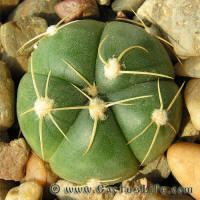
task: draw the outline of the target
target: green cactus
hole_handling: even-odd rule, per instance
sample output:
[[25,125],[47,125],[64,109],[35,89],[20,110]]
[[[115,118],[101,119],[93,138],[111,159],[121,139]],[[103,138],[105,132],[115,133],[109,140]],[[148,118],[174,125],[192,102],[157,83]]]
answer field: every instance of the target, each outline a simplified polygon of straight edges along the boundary
[[53,31],[45,33],[40,41],[37,49],[32,53],[29,64],[29,73],[25,74],[21,81],[18,89],[17,106],[17,113],[20,126],[25,137],[32,148],[41,158],[50,163],[51,168],[58,176],[78,184],[84,184],[91,182],[110,184],[122,181],[133,176],[137,173],[139,165],[144,165],[161,155],[168,147],[175,137],[179,129],[181,118],[181,101],[180,92],[173,80],[174,76],[173,67],[165,50],[158,40],[148,34],[141,28],[127,23],[119,22],[104,23],[91,20],[73,21],[60,27],[54,27]]

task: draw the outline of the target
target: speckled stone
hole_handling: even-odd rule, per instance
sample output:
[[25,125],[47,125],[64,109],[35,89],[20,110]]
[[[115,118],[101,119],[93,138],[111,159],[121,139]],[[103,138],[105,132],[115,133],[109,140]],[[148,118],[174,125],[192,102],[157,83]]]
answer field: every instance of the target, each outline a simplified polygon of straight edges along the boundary
[[177,1],[171,0],[146,0],[143,4],[138,10],[137,14],[143,18],[147,18],[150,21],[160,26],[163,31],[166,38],[171,42],[174,47],[175,52],[179,57],[183,58],[187,58],[193,56],[200,56],[200,14],[199,9],[200,11],[200,5],[199,0],[181,0]]
[[29,156],[29,151],[30,151],[29,147],[26,143],[24,139],[20,138],[12,141],[10,143],[6,143],[0,142],[0,179],[9,180],[20,181],[25,175],[25,166]]

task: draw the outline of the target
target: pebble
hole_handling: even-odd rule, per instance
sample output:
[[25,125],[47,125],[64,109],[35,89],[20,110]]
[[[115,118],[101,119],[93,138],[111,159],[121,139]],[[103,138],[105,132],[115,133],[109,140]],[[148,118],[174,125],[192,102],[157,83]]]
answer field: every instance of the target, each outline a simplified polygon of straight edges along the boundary
[[4,62],[0,61],[0,131],[5,130],[11,127],[14,122],[14,83],[12,79],[9,71]]
[[43,190],[43,195],[44,199],[51,199],[50,189],[49,191],[49,189],[51,184],[54,184],[57,180],[58,182],[59,177],[53,173],[48,163],[45,162],[36,155],[35,153],[31,152],[28,160],[26,164],[26,176],[20,181],[22,182],[33,181],[43,186],[44,192]]
[[[6,23],[2,25],[1,30],[1,39],[2,45],[4,49],[8,55],[14,57],[18,56],[17,52],[23,45],[25,43],[36,36],[46,31],[46,30],[48,26],[45,20],[39,17],[31,16],[21,17],[18,21],[11,21]],[[19,52],[23,55],[29,55],[33,49],[32,48],[25,48],[23,52]]]
[[26,143],[24,139],[20,138],[12,141],[9,143],[0,142],[0,179],[9,180],[20,181],[25,175],[25,166],[28,159],[29,153],[29,148]]
[[39,183],[41,185],[45,185],[47,180],[47,175],[45,167],[44,161],[40,159],[37,155],[31,152],[31,153],[28,160],[26,164],[26,175],[23,179],[23,181],[33,181]]
[[187,83],[186,88],[184,94],[184,95],[186,106],[189,112],[191,119],[192,122],[194,126],[197,130],[200,130],[200,96],[200,79],[192,79]]
[[168,150],[167,155],[167,160],[172,172],[174,176],[183,187],[192,187],[192,194],[191,194],[196,200],[200,200],[200,189],[199,191],[200,185],[200,146],[199,144],[184,142],[174,143]]
[[58,3],[62,1],[63,0],[23,0],[10,15],[9,18],[9,20],[15,21],[19,20],[21,17],[30,16],[36,16],[44,18],[48,23],[50,25],[57,23],[59,20],[58,16],[55,13],[54,6]]
[[64,22],[69,22],[81,17],[82,18],[94,17],[98,17],[99,16],[99,12],[96,0],[65,0],[59,3],[55,6],[55,10],[57,14],[61,19],[65,18]]
[[6,200],[40,200],[42,199],[43,189],[41,185],[35,182],[24,182],[26,183],[22,183],[20,186],[12,188],[8,193],[5,199]]
[[46,163],[35,154],[36,153],[31,152],[28,162],[26,164],[26,175],[23,180],[24,181],[33,181],[37,182],[41,185],[44,186],[48,186],[54,183],[58,180],[58,178],[52,171],[49,165]]
[[131,9],[135,10],[136,11],[142,4],[145,0],[116,0],[112,3],[112,7],[113,11],[117,12],[120,11],[125,10],[129,11],[133,11]]
[[200,39],[199,35],[200,25],[200,5],[198,0],[181,0],[177,1],[171,0],[146,0],[138,10],[137,13],[140,17],[147,19],[153,23],[158,25],[163,31],[166,38],[170,41],[174,48],[175,53],[180,57],[184,59],[194,56],[200,56]]
[[191,77],[196,78],[200,78],[200,56],[196,56],[198,57],[192,57],[187,59],[183,61],[182,65],[179,63],[178,62],[175,66],[175,73],[179,76]]
[[24,48],[22,51],[18,52],[18,51],[25,43],[41,33],[45,32],[48,26],[46,21],[43,19],[39,17],[31,16],[25,16],[27,17],[22,17],[17,21],[11,21],[6,23],[2,25],[0,35],[1,40],[5,53],[4,53],[2,58],[8,65],[11,70],[12,74],[16,75],[17,74],[23,74],[23,73],[28,71],[28,59],[30,55],[30,54],[33,50],[32,43]]

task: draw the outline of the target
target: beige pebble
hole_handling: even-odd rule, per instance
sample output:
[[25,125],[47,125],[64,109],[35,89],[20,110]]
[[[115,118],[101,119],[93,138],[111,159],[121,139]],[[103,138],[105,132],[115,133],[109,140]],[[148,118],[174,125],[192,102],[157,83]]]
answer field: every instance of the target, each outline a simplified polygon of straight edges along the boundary
[[43,189],[41,185],[35,182],[25,182],[19,186],[11,189],[8,193],[5,199],[6,200],[40,200],[42,199]]
[[199,38],[200,23],[198,23],[200,19],[200,5],[198,0],[180,0],[176,1],[172,0],[146,0],[138,10],[137,13],[140,17],[148,20],[154,24],[156,24],[160,27],[163,32],[164,37],[166,37],[172,44],[174,48],[175,53],[180,57],[184,59],[194,56],[200,56],[200,36]]
[[192,194],[191,194],[196,200],[200,200],[200,189],[199,191],[200,185],[200,146],[199,144],[183,142],[180,142],[173,145],[168,149],[167,156],[167,160],[172,172],[175,177],[183,187],[192,187]]
[[196,56],[198,57],[192,57],[183,61],[182,65],[179,63],[178,62],[175,66],[175,73],[180,76],[183,76],[196,78],[200,78],[200,56]]
[[194,126],[197,130],[200,130],[200,79],[192,79],[187,83],[186,88],[184,94],[185,102],[188,110],[191,117],[191,120]]

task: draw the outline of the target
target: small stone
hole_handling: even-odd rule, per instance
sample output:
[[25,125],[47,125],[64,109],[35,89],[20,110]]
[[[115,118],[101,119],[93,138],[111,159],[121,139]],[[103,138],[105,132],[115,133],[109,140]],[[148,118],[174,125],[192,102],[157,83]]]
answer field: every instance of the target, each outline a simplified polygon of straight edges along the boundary
[[175,177],[183,187],[185,187],[192,188],[192,192],[191,194],[195,199],[199,200],[200,198],[200,189],[199,191],[200,185],[200,146],[199,144],[184,142],[174,143],[168,150],[167,155],[167,159],[170,169],[171,167],[172,172]]
[[20,18],[18,21],[11,21],[2,25],[0,34],[2,45],[5,51],[2,58],[8,65],[11,70],[12,74],[23,74],[23,73],[28,71],[28,59],[30,54],[33,50],[33,42],[23,48],[20,52],[18,51],[24,44],[32,39],[37,36],[46,31],[47,27],[47,22],[43,19],[39,17],[31,16],[26,16],[28,17],[24,17]]
[[194,56],[200,56],[200,39],[199,35],[200,25],[200,6],[199,1],[193,0],[181,0],[177,1],[171,0],[146,0],[138,10],[137,13],[140,17],[145,18],[151,22],[158,25],[163,31],[164,36],[168,39],[173,46],[176,54],[180,57],[184,59]]
[[97,3],[100,5],[105,6],[109,6],[110,4],[110,0],[97,0]]
[[145,0],[116,0],[112,3],[112,7],[113,11],[117,12],[120,11],[124,10],[131,11],[133,11],[130,9],[133,9],[135,11],[140,7]]
[[[18,21],[11,21],[2,25],[1,30],[1,39],[2,45],[4,49],[9,56],[16,57],[18,56],[17,51],[28,41],[46,31],[46,30],[48,26],[45,20],[39,17],[29,16],[25,17],[21,17]],[[31,44],[28,49],[27,47],[19,54],[25,55],[29,55],[33,49],[32,50],[32,46],[30,49]]]
[[190,114],[192,123],[193,123],[194,127],[198,130],[200,130],[200,96],[200,79],[192,79],[187,83],[186,88],[184,94],[184,95],[186,106]]
[[33,181],[37,182],[41,185],[45,186],[49,186],[54,183],[58,180],[58,176],[55,175],[51,170],[50,166],[41,159],[34,153],[32,152],[30,155],[29,159],[26,165],[26,175],[23,180],[24,181]]
[[4,62],[1,62],[0,60],[0,130],[5,130],[11,127],[14,121],[14,82],[12,81],[10,73]]
[[26,176],[20,181],[22,182],[33,181],[38,183],[43,186],[44,190],[43,195],[45,200],[46,199],[52,199],[50,198],[51,196],[50,191],[49,189],[51,184],[54,184],[57,180],[58,182],[59,177],[53,173],[48,163],[45,162],[36,155],[35,153],[31,152],[28,160],[26,164]]
[[21,139],[11,141],[10,143],[6,143],[0,142],[0,179],[9,180],[20,181],[25,175],[25,166],[28,159],[29,153],[29,148],[26,143],[24,139],[21,138]]
[[21,17],[30,16],[36,16],[44,18],[48,23],[49,25],[57,23],[59,20],[58,16],[55,13],[54,6],[58,3],[62,1],[63,0],[25,0],[21,2],[17,7],[11,14],[9,17],[9,20],[16,21],[18,21]]
[[42,186],[35,182],[26,182],[17,187],[12,188],[8,193],[5,199],[6,200],[41,200],[42,198],[43,190]]
[[196,56],[198,57],[192,57],[187,59],[183,61],[182,65],[179,63],[178,62],[175,66],[175,73],[180,76],[183,76],[196,78],[200,78],[200,56]]
[[61,19],[65,18],[64,22],[69,22],[74,20],[78,18],[82,18],[95,17],[99,16],[99,12],[96,0],[65,0],[59,3],[55,6],[55,10],[57,14]]

